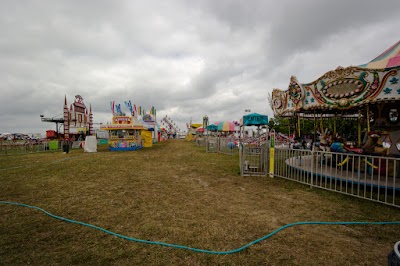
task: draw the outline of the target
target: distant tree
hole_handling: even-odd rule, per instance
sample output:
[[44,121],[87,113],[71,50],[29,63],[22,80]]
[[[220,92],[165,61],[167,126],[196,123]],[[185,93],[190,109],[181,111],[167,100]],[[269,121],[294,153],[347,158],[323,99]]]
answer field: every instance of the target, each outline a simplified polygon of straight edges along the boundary
[[[291,123],[291,119],[287,118],[280,118],[274,117],[269,120],[269,124],[268,125],[270,129],[274,129],[277,133],[278,132],[285,134],[288,134],[289,128],[289,123]],[[291,131],[293,130],[293,126],[291,124]]]
[[[358,127],[358,123],[357,118],[350,119],[348,118],[344,119],[340,117],[336,117],[336,132],[341,136],[347,139],[354,140],[357,138]],[[288,134],[289,126],[292,135],[297,125],[298,121],[296,117],[288,118],[272,117],[269,121],[269,128],[284,134]],[[305,135],[313,135],[315,129],[318,133],[320,131],[321,121],[319,118],[314,119],[311,118],[307,119],[300,119],[300,129],[301,137]],[[327,128],[330,132],[334,132],[335,119],[333,118],[323,118],[322,125],[323,129]],[[365,125],[363,125],[362,130],[364,133],[365,129]],[[300,137],[296,135],[297,139]]]

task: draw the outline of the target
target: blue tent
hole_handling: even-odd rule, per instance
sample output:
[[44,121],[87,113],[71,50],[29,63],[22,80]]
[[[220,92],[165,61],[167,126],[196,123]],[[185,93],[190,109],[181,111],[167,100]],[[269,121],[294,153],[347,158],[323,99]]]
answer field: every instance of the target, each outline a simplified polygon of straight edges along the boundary
[[257,113],[253,113],[248,115],[243,116],[243,125],[246,126],[255,126],[268,125],[268,116],[259,114]]
[[218,126],[217,126],[213,124],[212,124],[208,126],[207,125],[207,130],[213,131],[217,131],[218,130]]

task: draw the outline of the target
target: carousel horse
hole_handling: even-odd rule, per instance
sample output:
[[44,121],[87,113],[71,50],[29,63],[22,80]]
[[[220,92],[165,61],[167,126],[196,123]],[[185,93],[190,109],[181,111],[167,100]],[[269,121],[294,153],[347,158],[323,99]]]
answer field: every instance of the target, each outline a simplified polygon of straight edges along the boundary
[[[352,148],[346,147],[346,150],[351,153],[356,154],[362,154],[373,155],[384,156],[389,154],[389,150],[388,148],[384,148],[381,142],[379,135],[375,134],[369,134],[368,137],[367,141],[361,149],[359,148]],[[369,166],[374,169],[378,169],[378,166],[374,165],[374,163],[369,161],[362,157],[361,161]],[[343,161],[337,164],[338,168],[344,165],[349,161],[350,157],[348,155]]]
[[328,128],[326,128],[325,131],[321,130],[320,135],[320,144],[319,146],[320,150],[324,151],[325,152],[330,152],[330,146],[329,141],[330,143],[330,137],[328,132]]
[[[363,154],[363,149],[357,148],[345,147],[348,153],[353,154]],[[350,159],[350,156],[347,155],[345,159],[341,162],[337,164],[337,167],[341,167],[346,164],[347,164]],[[369,165],[371,167],[376,168],[378,167],[374,165],[370,162],[366,160],[364,159],[366,158],[362,158],[362,161]]]
[[[363,153],[363,149],[358,148],[350,146],[346,146],[343,142],[343,139],[339,136],[337,135],[334,139],[334,140],[331,146],[331,151],[337,153],[342,153],[346,154],[345,158],[340,162],[336,162],[339,156],[334,156],[334,160],[336,163],[336,166],[339,167],[345,166],[349,167],[348,162],[358,157],[350,156],[352,154],[361,154]],[[369,162],[362,159],[363,161],[369,165],[374,168],[376,168],[376,166],[375,166]]]
[[370,133],[366,142],[363,147],[364,153],[373,155],[377,155],[382,156],[389,155],[389,149],[384,147],[383,146],[382,142],[379,135],[375,133]]

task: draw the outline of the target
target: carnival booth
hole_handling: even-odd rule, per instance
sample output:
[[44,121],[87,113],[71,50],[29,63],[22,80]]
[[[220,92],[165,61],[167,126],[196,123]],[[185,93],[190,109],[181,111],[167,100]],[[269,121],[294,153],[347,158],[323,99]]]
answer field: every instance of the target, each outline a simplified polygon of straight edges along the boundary
[[159,128],[158,124],[154,115],[150,114],[144,114],[142,117],[143,122],[147,125],[148,129],[151,133],[152,144],[153,143],[155,143],[159,141]]
[[108,142],[110,151],[124,151],[135,150],[139,149],[143,147],[141,135],[141,131],[146,129],[148,127],[138,121],[136,117],[128,116],[113,116],[111,124],[101,125],[101,130],[107,130],[109,133],[109,137]]
[[[113,112],[112,123],[102,124],[99,129],[108,131],[108,142],[110,151],[130,151],[139,149],[143,147],[143,144],[141,135],[141,131],[147,130],[147,126],[142,123],[137,119],[135,110],[132,107],[130,102],[125,102],[132,115],[125,115],[121,110],[121,106],[111,102],[111,108]],[[114,112],[114,106],[117,109]]]

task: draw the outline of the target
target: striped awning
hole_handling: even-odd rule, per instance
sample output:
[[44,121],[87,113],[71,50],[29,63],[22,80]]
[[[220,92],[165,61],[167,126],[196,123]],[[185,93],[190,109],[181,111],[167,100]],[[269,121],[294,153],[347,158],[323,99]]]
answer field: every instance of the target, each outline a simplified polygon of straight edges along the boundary
[[380,69],[393,67],[400,66],[400,41],[396,43],[384,52],[374,59],[368,63],[360,66],[361,67],[373,69]]

